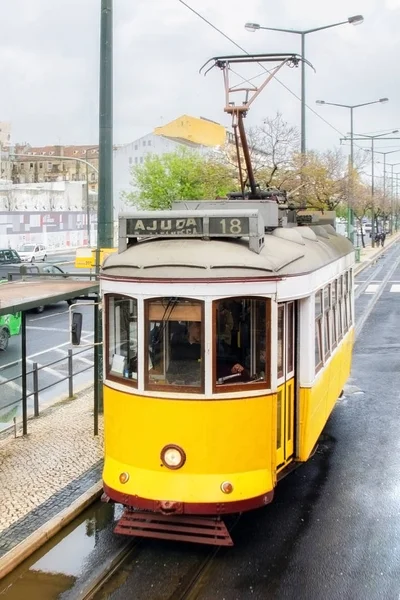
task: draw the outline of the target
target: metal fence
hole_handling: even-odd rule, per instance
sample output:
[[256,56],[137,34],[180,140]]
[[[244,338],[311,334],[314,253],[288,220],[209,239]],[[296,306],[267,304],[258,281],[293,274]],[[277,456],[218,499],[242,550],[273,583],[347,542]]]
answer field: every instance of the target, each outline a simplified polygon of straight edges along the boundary
[[[85,348],[75,352],[71,349],[68,349],[68,355],[39,367],[38,363],[33,363],[32,369],[26,372],[27,377],[32,377],[32,390],[26,396],[27,399],[33,398],[33,413],[36,418],[40,413],[40,394],[47,390],[68,380],[68,394],[67,398],[70,399],[74,397],[74,377],[93,368],[93,363],[74,372],[74,358],[78,357],[80,354],[87,353],[89,349]],[[40,372],[46,369],[56,366],[67,360],[67,374],[59,378],[55,381],[47,385],[40,387]],[[2,386],[6,386],[21,379],[22,374],[18,374],[17,376],[0,381],[0,398],[4,394]],[[22,402],[23,398],[21,397],[7,404],[0,406],[0,412],[2,413],[6,410],[17,406]]]

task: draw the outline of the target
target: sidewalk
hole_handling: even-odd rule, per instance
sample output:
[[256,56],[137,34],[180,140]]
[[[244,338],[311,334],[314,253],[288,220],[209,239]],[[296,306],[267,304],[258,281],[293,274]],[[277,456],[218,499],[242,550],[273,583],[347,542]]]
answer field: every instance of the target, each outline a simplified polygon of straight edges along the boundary
[[362,247],[361,251],[360,262],[356,264],[354,270],[354,274],[356,275],[377,260],[383,253],[386,250],[399,240],[400,242],[400,231],[391,236],[387,236],[384,248],[378,247],[372,248],[371,246],[367,246],[364,250]]
[[101,477],[103,450],[102,417],[99,422],[100,434],[97,438],[93,434],[93,388],[76,399],[62,402],[44,411],[40,417],[29,421],[29,436],[14,438],[13,432],[0,440],[0,579],[21,562],[70,521],[101,493]]

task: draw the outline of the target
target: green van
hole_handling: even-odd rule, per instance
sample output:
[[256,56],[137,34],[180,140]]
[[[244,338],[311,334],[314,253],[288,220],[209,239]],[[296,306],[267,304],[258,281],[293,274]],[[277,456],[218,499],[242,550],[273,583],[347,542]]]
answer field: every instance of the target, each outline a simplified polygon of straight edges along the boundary
[[[12,336],[19,335],[21,328],[21,320],[22,322],[21,312],[18,312],[14,314],[8,314],[0,316],[0,351],[5,351],[8,346],[9,338]],[[0,281],[0,284],[6,282]]]

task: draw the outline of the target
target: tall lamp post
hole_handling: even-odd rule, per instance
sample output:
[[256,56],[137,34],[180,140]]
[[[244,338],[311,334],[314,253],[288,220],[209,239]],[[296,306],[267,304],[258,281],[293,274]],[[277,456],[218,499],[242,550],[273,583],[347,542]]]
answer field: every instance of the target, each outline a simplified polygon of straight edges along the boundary
[[350,110],[350,161],[349,170],[350,192],[348,202],[347,234],[347,236],[354,245],[354,216],[352,207],[354,191],[353,179],[354,161],[354,145],[353,141],[354,129],[354,109],[379,103],[387,103],[389,98],[382,98],[378,100],[354,105],[348,105],[323,101],[325,100],[318,100],[315,102],[319,105],[327,105],[346,108]]
[[[301,55],[304,60],[305,58],[305,39],[306,35],[346,24],[358,25],[362,23],[364,19],[362,15],[355,15],[344,21],[324,26],[305,30],[299,30],[280,28],[265,27],[257,23],[246,23],[244,28],[248,31],[253,32],[260,30],[272,31],[296,34],[301,36]],[[301,152],[304,156],[306,152],[306,93],[305,86],[305,63],[303,59],[301,66]]]
[[[394,198],[394,167],[400,165],[400,161],[399,163],[392,163],[386,166],[391,166],[391,216],[390,229],[390,233],[393,234],[393,228]],[[394,152],[398,152],[399,150],[395,151],[391,151]],[[390,152],[386,153],[384,154],[390,154],[388,153]],[[385,173],[385,178],[386,176],[386,171]]]
[[[357,137],[352,136],[353,141],[360,141],[371,140],[371,145],[372,175],[371,173],[372,181],[371,187],[372,203],[372,215],[371,238],[371,244],[373,248],[375,245],[375,209],[374,205],[375,187],[375,180],[374,165],[375,167],[374,152],[375,152],[374,145],[375,140],[383,138],[386,140],[399,140],[399,137],[386,137],[400,132],[397,129],[390,132],[379,134],[374,135],[360,134],[355,134]],[[341,141],[350,139],[346,137],[341,139]]]

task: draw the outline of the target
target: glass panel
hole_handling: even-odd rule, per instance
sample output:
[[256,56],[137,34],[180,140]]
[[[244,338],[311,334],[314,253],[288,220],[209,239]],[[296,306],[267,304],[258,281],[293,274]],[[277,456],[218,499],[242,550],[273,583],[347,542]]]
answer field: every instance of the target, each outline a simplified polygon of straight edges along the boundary
[[291,384],[286,387],[286,396],[287,418],[288,426],[287,437],[287,441],[291,441],[292,435],[292,384]]
[[278,451],[281,448],[282,444],[282,426],[281,428],[282,422],[282,390],[279,390],[277,396],[277,447]]
[[322,313],[322,290],[319,291],[315,293],[315,318],[318,318]]
[[335,306],[337,302],[337,280],[336,280],[332,283],[331,287],[332,293],[332,306]]
[[324,355],[325,357],[329,356],[330,352],[330,348],[329,327],[329,312],[326,312],[324,316]]
[[331,319],[331,331],[332,349],[337,343],[337,324],[336,313],[337,309],[335,306],[331,312],[330,321]]
[[343,335],[342,320],[342,302],[341,300],[338,304],[337,312],[338,338],[339,339],[341,339]]
[[284,325],[284,317],[285,311],[284,306],[278,306],[278,331],[277,354],[277,374],[278,378],[283,377],[284,373],[284,332],[285,334]]
[[352,296],[351,291],[348,297],[348,301],[349,309],[348,307],[349,322],[349,326],[353,323],[352,306]]
[[331,302],[330,293],[330,287],[329,285],[324,288],[324,308],[323,306],[324,311],[329,310],[330,306],[330,300]]
[[216,385],[231,385],[255,382],[266,381],[268,369],[268,350],[266,345],[267,315],[266,311],[267,303],[266,299],[258,300],[247,298],[233,298],[216,302]]
[[347,303],[346,298],[345,298],[342,303],[342,308],[343,328],[343,333],[344,333],[348,331],[348,320]]
[[344,294],[347,294],[348,292],[348,275],[347,271],[344,275]]
[[148,368],[148,385],[160,387],[188,387],[201,391],[202,385],[203,329],[202,324],[202,302],[180,298],[164,298],[146,301],[146,331],[148,352],[147,356]]
[[315,332],[315,366],[317,367],[322,363],[321,340],[321,319],[320,319],[316,321]]
[[294,370],[294,303],[289,303],[287,306],[287,372],[290,373]]
[[109,318],[108,362],[108,372],[114,376],[137,381],[137,301],[123,296],[108,296]]
[[343,296],[343,276],[344,275],[340,276],[338,285],[339,289],[338,290],[338,294],[339,298],[342,298]]

